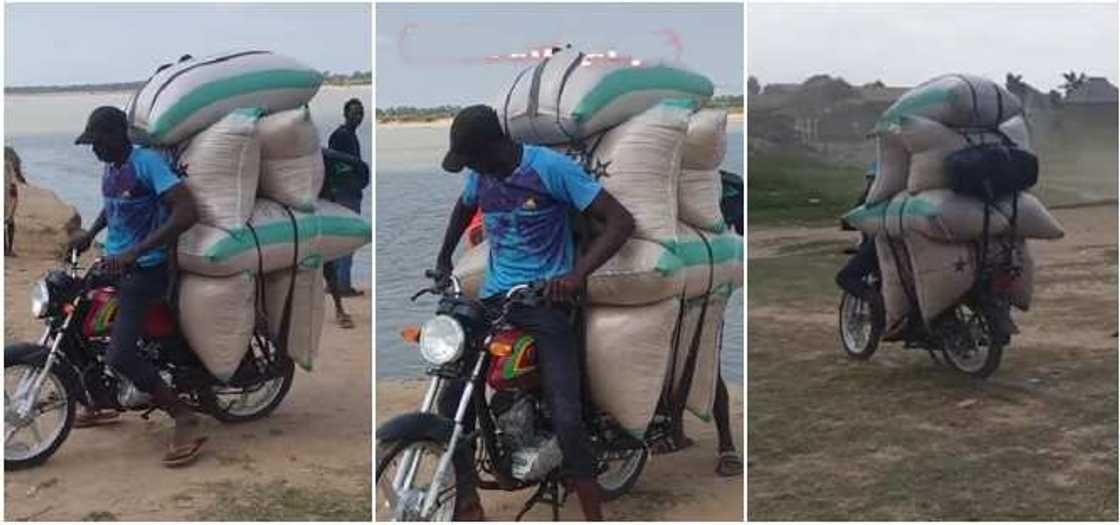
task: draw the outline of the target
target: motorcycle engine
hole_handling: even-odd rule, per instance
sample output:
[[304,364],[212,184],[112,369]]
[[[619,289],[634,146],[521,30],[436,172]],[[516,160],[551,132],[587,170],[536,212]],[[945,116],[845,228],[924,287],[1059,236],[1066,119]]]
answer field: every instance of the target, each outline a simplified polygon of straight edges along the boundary
[[496,415],[498,429],[502,432],[501,439],[511,453],[511,470],[514,477],[523,481],[533,481],[541,479],[561,464],[562,454],[555,434],[542,428],[542,423],[538,407],[539,401],[536,397],[519,391],[498,391],[490,403]]

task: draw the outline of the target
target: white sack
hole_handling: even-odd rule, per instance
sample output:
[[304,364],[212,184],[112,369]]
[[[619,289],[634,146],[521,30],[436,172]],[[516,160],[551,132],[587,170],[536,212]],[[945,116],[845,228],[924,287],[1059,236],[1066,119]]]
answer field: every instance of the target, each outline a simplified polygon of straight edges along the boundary
[[254,109],[240,109],[229,114],[213,125],[195,136],[189,143],[179,157],[179,164],[185,172],[185,183],[195,198],[200,223],[223,228],[234,228],[243,224],[251,215],[257,190],[260,171],[260,148],[255,134],[260,112]]
[[701,109],[691,117],[687,131],[682,156],[682,168],[688,170],[718,170],[723,162],[727,146],[727,111],[723,109],[709,109]]
[[969,131],[966,138],[961,131],[948,128],[932,120],[919,117],[903,117],[900,136],[904,145],[911,155],[909,163],[909,177],[905,188],[912,193],[933,189],[948,188],[952,185],[946,164],[946,159],[951,153],[966,148],[971,144],[1000,143],[1003,139],[994,133]]
[[209,277],[183,272],[181,276],[179,294],[179,318],[182,331],[194,351],[209,371],[220,381],[228,381],[236,371],[249,346],[254,327],[256,288],[254,276],[247,272],[220,278]]
[[285,303],[287,299],[293,273],[295,277],[288,334],[288,354],[298,364],[307,371],[311,371],[318,352],[324,319],[324,305],[326,296],[324,292],[324,279],[321,268],[300,268],[294,272],[290,269],[273,272],[265,276],[265,304],[269,334],[274,343],[279,344]]
[[690,299],[715,292],[728,293],[743,286],[743,237],[730,232],[716,234],[705,232],[698,232],[685,225],[681,225],[678,243],[674,243],[670,251],[680,260],[684,271],[684,296]]
[[[910,302],[907,292],[902,283],[912,283],[910,260],[906,246],[902,240],[888,241],[885,236],[876,236],[875,241],[881,276],[881,290],[884,302],[885,316],[885,323],[884,336],[894,334],[905,326],[904,322],[910,312]],[[892,244],[894,249],[892,254]]]
[[718,170],[695,170],[682,168],[679,178],[679,221],[712,232],[723,232],[726,228],[720,205],[720,200],[722,196],[722,183],[721,176]]
[[914,286],[919,306],[924,320],[928,323],[951,307],[957,305],[974,284],[978,270],[975,243],[949,243],[932,240],[920,235],[910,235],[906,237],[914,280]]
[[885,131],[876,134],[877,174],[868,191],[866,202],[870,204],[874,204],[888,199],[906,189],[909,170],[910,155],[906,150],[897,131]]
[[260,195],[305,211],[311,211],[324,182],[325,168],[320,147],[319,133],[311,118],[309,108],[303,107],[270,115],[260,120],[259,129],[262,161],[261,170]]
[[[698,328],[700,328],[694,373],[686,401],[686,408],[698,417],[706,421],[711,417],[718,383],[722,340],[722,332],[728,296],[714,295],[706,298],[687,301],[679,332],[679,341],[672,366],[674,373],[674,392],[678,392],[683,386],[684,369],[689,349]],[[707,307],[702,326],[699,325],[701,308],[706,301]]]
[[897,124],[903,116],[923,117],[951,127],[971,127],[996,126],[1017,115],[1022,114],[1022,104],[1018,97],[999,84],[985,78],[972,75],[950,74],[936,77],[917,86],[907,92],[885,111],[877,127],[882,128]]

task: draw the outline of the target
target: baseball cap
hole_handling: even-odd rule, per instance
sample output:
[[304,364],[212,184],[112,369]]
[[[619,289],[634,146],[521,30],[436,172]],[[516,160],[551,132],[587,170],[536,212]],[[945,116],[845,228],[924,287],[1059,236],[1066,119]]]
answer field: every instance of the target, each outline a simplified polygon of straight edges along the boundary
[[127,135],[127,116],[121,109],[110,106],[102,106],[92,110],[83,133],[75,140],[75,144],[92,144],[96,139],[107,135],[122,134]]
[[461,171],[468,161],[476,156],[478,152],[490,143],[505,137],[494,108],[484,105],[475,105],[464,108],[457,113],[450,128],[450,148],[443,161],[442,166],[444,170],[455,173]]

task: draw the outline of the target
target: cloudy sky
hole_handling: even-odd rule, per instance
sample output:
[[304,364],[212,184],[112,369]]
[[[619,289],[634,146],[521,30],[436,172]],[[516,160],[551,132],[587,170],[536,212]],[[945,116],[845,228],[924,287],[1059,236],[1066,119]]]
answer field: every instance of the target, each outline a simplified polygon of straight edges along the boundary
[[53,85],[135,81],[147,79],[157,66],[187,54],[202,56],[238,49],[267,49],[293,57],[316,69],[337,72],[369,71],[372,61],[371,6],[362,3],[324,4],[102,4],[23,3],[5,5],[5,86]]
[[1071,70],[1108,78],[1115,84],[1118,78],[1117,4],[924,4],[912,5],[856,4],[751,4],[747,11],[748,71],[764,84],[774,82],[799,82],[817,73],[839,75],[855,85],[880,79],[889,85],[909,86],[946,72],[974,73],[1000,80],[1009,72],[1023,75],[1025,81],[1044,91],[1057,87],[1063,81],[1060,74]]
[[713,79],[718,93],[743,94],[743,7],[736,3],[694,4],[607,4],[591,3],[569,4],[402,4],[382,3],[377,5],[377,69],[375,77],[378,106],[490,103],[526,64],[482,64],[486,55],[511,53],[553,44],[569,43],[584,51],[614,50],[645,60],[677,60]]

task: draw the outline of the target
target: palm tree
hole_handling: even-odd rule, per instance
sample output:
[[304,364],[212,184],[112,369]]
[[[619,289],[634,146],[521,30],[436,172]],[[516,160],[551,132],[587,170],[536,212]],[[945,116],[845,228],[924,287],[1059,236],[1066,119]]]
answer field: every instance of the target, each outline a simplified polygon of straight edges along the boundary
[[1079,74],[1071,70],[1069,73],[1065,73],[1061,75],[1067,81],[1061,85],[1066,97],[1067,97],[1074,91],[1080,88],[1086,82],[1086,76],[1084,72]]

